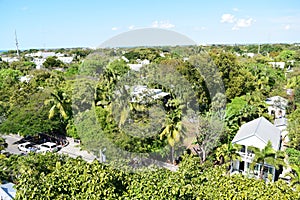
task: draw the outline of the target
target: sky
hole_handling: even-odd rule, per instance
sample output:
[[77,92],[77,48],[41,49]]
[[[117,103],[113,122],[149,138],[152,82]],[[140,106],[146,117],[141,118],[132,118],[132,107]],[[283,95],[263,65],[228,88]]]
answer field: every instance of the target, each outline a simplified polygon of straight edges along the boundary
[[0,0],[0,50],[15,49],[15,29],[16,31],[20,49],[41,48],[97,47],[111,38],[125,32],[146,28],[160,28],[177,32],[186,36],[199,44],[219,44],[272,43],[291,43],[300,42],[300,0],[213,0],[209,1],[199,0],[78,0]]

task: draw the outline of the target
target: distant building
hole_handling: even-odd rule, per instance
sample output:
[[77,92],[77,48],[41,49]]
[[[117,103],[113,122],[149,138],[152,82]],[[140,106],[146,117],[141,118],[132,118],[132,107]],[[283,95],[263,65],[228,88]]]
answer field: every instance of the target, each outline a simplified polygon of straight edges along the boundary
[[58,57],[57,59],[61,61],[66,64],[70,64],[73,60],[73,57]]
[[284,69],[285,65],[285,62],[268,62],[268,64],[272,65],[273,68],[277,68]]
[[141,64],[127,64],[130,68],[131,70],[138,71],[142,68],[143,65]]
[[125,61],[127,63],[130,61],[124,56],[122,56],[121,59]]
[[131,91],[131,95],[132,97],[131,102],[143,103],[146,101],[150,101],[158,99],[162,99],[170,94],[165,92],[164,93],[161,89],[157,89],[147,88],[147,86],[141,85],[137,85],[135,86],[134,87],[132,93]]
[[33,76],[29,75],[25,75],[27,76],[21,76],[19,80],[21,81],[19,82],[24,82],[29,83],[29,82]]
[[245,55],[245,56],[253,58],[255,55],[254,53],[246,53],[242,54]]
[[3,62],[4,61],[10,63],[15,62],[20,60],[16,57],[5,57],[5,56],[1,58]]
[[286,109],[288,105],[288,100],[282,97],[278,96],[272,96],[274,97],[267,98],[265,102],[269,105],[268,108],[268,113],[271,115],[275,115],[275,118],[279,118],[284,117],[286,113]]
[[47,60],[44,58],[34,58],[33,61],[36,65],[36,69],[41,69],[43,65],[43,63]]

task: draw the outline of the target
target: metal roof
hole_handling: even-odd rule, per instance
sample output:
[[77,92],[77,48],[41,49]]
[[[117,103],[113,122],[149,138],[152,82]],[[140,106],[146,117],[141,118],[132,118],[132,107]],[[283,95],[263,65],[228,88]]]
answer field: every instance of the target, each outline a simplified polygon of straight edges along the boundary
[[[235,143],[244,145],[249,146],[253,146],[261,149],[265,147],[270,139],[273,149],[275,150],[279,150],[280,148],[280,129],[279,129],[266,119],[264,117],[260,117],[245,124],[241,126],[239,130],[232,141],[232,143]],[[256,141],[258,142],[253,142]]]

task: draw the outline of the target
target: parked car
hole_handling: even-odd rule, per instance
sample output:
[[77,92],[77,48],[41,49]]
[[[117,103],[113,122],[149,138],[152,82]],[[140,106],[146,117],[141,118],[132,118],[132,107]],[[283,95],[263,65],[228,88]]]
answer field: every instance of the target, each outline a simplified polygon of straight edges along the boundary
[[58,145],[55,143],[51,142],[48,142],[44,143],[38,146],[38,151],[36,152],[57,152],[59,149]]
[[36,152],[37,150],[37,149],[34,145],[34,144],[30,142],[26,142],[18,145],[18,149],[21,151],[29,153],[30,152]]

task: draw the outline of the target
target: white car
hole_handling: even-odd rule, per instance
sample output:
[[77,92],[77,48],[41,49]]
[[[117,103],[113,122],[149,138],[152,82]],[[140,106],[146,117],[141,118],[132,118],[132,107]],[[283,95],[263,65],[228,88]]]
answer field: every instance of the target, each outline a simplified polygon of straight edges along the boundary
[[19,144],[18,147],[19,150],[25,152],[29,153],[30,152],[36,152],[37,150],[37,148],[30,142],[24,142],[26,143]]
[[52,142],[48,142],[44,143],[40,145],[39,145],[37,153],[38,152],[55,152],[59,150],[57,149],[59,149],[57,144]]

